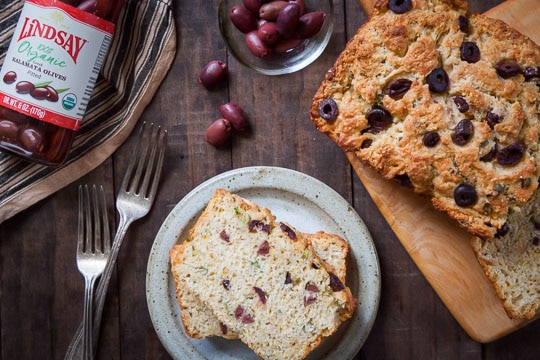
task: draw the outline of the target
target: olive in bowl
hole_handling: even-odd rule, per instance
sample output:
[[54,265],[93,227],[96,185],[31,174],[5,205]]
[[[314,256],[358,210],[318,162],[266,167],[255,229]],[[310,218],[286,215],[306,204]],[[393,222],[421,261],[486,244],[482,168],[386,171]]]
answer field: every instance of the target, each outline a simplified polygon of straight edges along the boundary
[[295,72],[304,68],[316,60],[322,53],[326,47],[332,34],[334,10],[332,0],[317,1],[313,0],[294,0],[284,1],[280,0],[264,1],[232,0],[220,0],[218,11],[219,25],[221,34],[229,51],[240,63],[253,70],[266,75],[279,75]]

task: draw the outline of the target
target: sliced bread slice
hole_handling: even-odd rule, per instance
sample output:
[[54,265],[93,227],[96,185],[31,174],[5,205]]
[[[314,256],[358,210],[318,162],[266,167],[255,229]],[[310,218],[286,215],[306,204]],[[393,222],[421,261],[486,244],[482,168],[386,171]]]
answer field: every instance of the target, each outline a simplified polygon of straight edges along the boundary
[[[179,292],[180,280],[175,272],[173,276],[176,285],[178,302],[181,307],[182,311],[181,317],[184,328],[187,335],[194,338],[204,338],[218,336],[230,339],[238,339],[238,334],[221,322],[214,314],[211,309],[192,292],[189,291]],[[311,242],[316,254],[325,262],[327,268],[332,269],[333,273],[344,283],[346,282],[346,260],[349,250],[348,243],[338,235],[328,233],[319,231],[314,234],[305,234],[307,239]],[[177,264],[177,256],[180,249],[180,245],[175,245],[170,252],[170,257],[172,268]]]
[[179,298],[186,291],[192,292],[209,307],[222,324],[238,334],[239,338],[264,359],[302,359],[321,343],[323,338],[332,335],[341,323],[352,316],[357,304],[351,292],[333,272],[328,270],[321,258],[317,256],[306,236],[289,225],[277,222],[270,211],[225,190],[218,189],[190,232],[189,236],[180,246],[172,270],[180,281]]

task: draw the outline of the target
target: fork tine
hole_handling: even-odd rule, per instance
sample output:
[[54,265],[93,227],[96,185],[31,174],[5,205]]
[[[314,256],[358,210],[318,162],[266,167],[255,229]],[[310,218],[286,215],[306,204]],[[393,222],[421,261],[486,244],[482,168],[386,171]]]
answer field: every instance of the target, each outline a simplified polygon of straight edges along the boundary
[[101,204],[102,223],[103,233],[103,246],[102,251],[106,254],[110,253],[111,247],[111,236],[109,223],[108,218],[106,200],[104,191],[103,186],[100,186]]
[[137,166],[136,172],[131,181],[131,185],[129,191],[134,193],[138,194],[142,192],[141,182],[142,176],[143,171],[147,170],[147,165],[148,151],[152,144],[152,135],[154,126],[151,123],[148,128],[143,135],[144,144],[140,150],[139,159]]
[[123,180],[121,186],[121,191],[131,192],[133,187],[132,184],[132,180],[134,177],[133,173],[138,159],[140,164],[140,156],[136,156],[143,150],[141,150],[144,137],[145,130],[147,126],[147,122],[143,122],[143,124],[139,130],[138,136],[133,154],[131,158]]
[[85,220],[85,226],[86,232],[85,230],[84,249],[85,253],[92,250],[92,243],[93,239],[92,232],[92,214],[90,210],[90,201],[89,190],[87,184],[84,187],[84,197],[83,195],[84,200],[83,202],[84,206]]
[[79,209],[78,220],[78,233],[77,252],[84,252],[85,227],[85,222],[84,213],[85,215],[84,207],[85,203],[84,201],[83,186],[80,184],[78,194]]
[[97,189],[95,185],[92,186],[93,210],[93,219],[94,221],[93,225],[94,231],[94,237],[93,235],[92,240],[91,248],[92,252],[103,252],[102,240],[101,233],[102,224],[99,222],[101,222],[99,206]]
[[157,190],[157,185],[158,185],[161,172],[166,142],[166,131],[159,126],[158,125],[156,132],[152,134],[152,149],[146,165],[146,171],[141,189],[141,194],[146,198],[153,197]]

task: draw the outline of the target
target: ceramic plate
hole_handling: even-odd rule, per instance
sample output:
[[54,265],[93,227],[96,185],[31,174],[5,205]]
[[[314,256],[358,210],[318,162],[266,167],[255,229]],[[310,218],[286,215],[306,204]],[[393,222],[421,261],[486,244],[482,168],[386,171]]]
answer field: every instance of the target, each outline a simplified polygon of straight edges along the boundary
[[288,169],[273,167],[249,167],[229,171],[208,180],[191,191],[175,206],[162,225],[155,239],[149,258],[146,283],[148,308],[155,330],[164,346],[174,359],[218,360],[239,359],[259,359],[241,340],[228,340],[220,338],[192,339],[185,334],[180,317],[180,311],[176,298],[174,281],[170,272],[169,249],[184,239],[217,188],[223,188],[270,209],[278,221],[285,220],[302,232],[315,232],[320,230],[341,235],[350,244],[346,283],[360,303],[352,318],[340,326],[337,332],[325,340],[306,358],[310,360],[327,359],[352,359],[364,343],[372,327],[378,309],[380,293],[380,269],[375,246],[365,225],[351,205],[332,189],[323,183],[305,174]]

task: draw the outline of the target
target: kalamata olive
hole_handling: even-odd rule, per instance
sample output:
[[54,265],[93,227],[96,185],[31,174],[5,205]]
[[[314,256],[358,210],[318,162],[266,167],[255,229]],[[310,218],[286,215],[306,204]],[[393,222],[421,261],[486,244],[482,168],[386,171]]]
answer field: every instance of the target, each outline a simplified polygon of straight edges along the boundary
[[502,228],[497,229],[495,236],[495,238],[499,238],[504,236],[509,232],[510,228],[508,224],[508,223],[505,222],[501,227]]
[[319,103],[318,108],[318,113],[320,117],[327,121],[332,121],[336,119],[338,115],[338,108],[336,103],[333,99],[329,98],[325,98]]
[[276,20],[276,24],[278,32],[283,36],[287,37],[291,35],[295,30],[299,20],[300,16],[300,8],[298,4],[294,3],[289,3],[279,12]]
[[388,4],[389,8],[395,13],[398,14],[402,14],[408,11],[412,8],[412,1],[410,0],[390,0]]
[[525,78],[526,81],[529,81],[534,78],[540,78],[540,67],[528,67],[524,69],[523,74]]
[[210,144],[216,147],[222,147],[229,141],[231,134],[231,125],[229,120],[221,118],[213,122],[207,129],[205,133],[205,140]]
[[31,82],[25,81],[21,81],[16,84],[16,91],[20,94],[27,94],[31,92],[34,88],[34,86]]
[[258,17],[259,13],[259,10],[263,2],[263,0],[243,0],[243,3],[245,7],[255,15]]
[[57,102],[59,98],[57,91],[52,87],[49,85],[45,86],[48,92],[48,95],[47,100],[51,101],[52,102]]
[[272,52],[271,48],[270,48],[259,38],[257,30],[253,30],[245,35],[245,41],[248,49],[257,57],[262,58],[266,58],[270,56]]
[[459,96],[453,96],[453,100],[460,113],[464,113],[468,111],[469,109],[469,105],[465,98],[462,96],[457,95]]
[[97,3],[97,0],[83,0],[82,3],[81,1],[77,7],[77,8],[86,12],[93,13],[95,12]]
[[31,127],[26,127],[28,128],[23,129],[19,135],[19,139],[22,146],[26,150],[33,153],[39,150],[42,144],[42,137],[41,133],[37,130]]
[[199,83],[208,88],[212,88],[220,84],[226,80],[228,72],[227,64],[219,60],[213,60],[208,63],[202,70],[199,77]]
[[34,98],[38,100],[45,100],[49,96],[49,92],[47,88],[43,87],[35,87],[30,93],[30,95]]
[[259,13],[259,17],[266,20],[272,21],[276,21],[277,18],[279,13],[284,7],[288,5],[288,1],[275,0],[264,4],[260,6]]
[[463,119],[457,124],[453,134],[452,135],[452,140],[455,144],[459,145],[463,145],[467,143],[470,139],[473,134],[474,130],[474,126],[471,120],[467,119]]
[[229,121],[233,129],[237,131],[242,132],[246,130],[249,126],[246,115],[243,109],[237,104],[233,102],[230,102],[220,105],[219,109],[222,116]]
[[500,123],[501,122],[503,118],[502,116],[495,113],[491,110],[489,110],[486,116],[486,121],[488,125],[491,129],[493,129],[495,125]]
[[439,143],[440,139],[440,135],[435,131],[430,131],[425,134],[423,138],[423,144],[427,147],[433,147],[437,145]]
[[462,15],[461,14],[458,18],[458,26],[461,32],[468,33],[469,31],[469,21],[467,17]]
[[464,41],[461,46],[460,49],[460,59],[469,63],[475,63],[479,61],[481,56],[480,51],[480,50],[476,44],[477,43]]
[[280,35],[274,22],[266,22],[266,23],[259,27],[257,31],[257,34],[259,37],[264,43],[268,45],[272,45],[276,43],[280,39]]
[[512,60],[505,60],[496,64],[495,67],[497,74],[504,79],[509,79],[507,78],[513,77],[520,73],[521,69],[518,63]]
[[427,77],[427,81],[429,88],[429,90],[435,93],[441,93],[445,92],[448,88],[449,84],[449,78],[446,72],[443,68],[436,68],[430,72]]
[[387,88],[385,89],[384,93],[389,96],[393,99],[398,99],[402,98],[409,89],[410,89],[412,82],[411,80],[403,78],[400,78],[395,80],[391,82]]
[[497,162],[504,166],[510,166],[515,165],[521,161],[525,153],[526,148],[524,144],[520,142],[517,142],[500,149],[497,154]]
[[472,185],[468,184],[459,184],[454,191],[454,199],[457,205],[461,207],[467,207],[472,205],[476,203],[477,199],[477,194],[475,189]]
[[16,139],[18,132],[19,128],[16,124],[11,121],[6,119],[2,119],[1,121],[0,119],[0,140],[11,140]]
[[233,6],[230,10],[229,14],[231,21],[235,26],[239,30],[243,33],[247,33],[253,30],[257,29],[257,22],[255,17],[253,13],[246,8],[242,6]]
[[258,18],[257,19],[257,28],[259,28],[263,26],[265,24],[269,22],[269,21],[264,19]]
[[286,39],[282,39],[276,43],[273,47],[273,52],[278,53],[285,53],[298,47],[303,41],[302,39],[294,38],[288,38]]
[[361,145],[361,149],[366,149],[370,147],[371,147],[371,146],[373,142],[373,140],[371,139],[364,139],[366,140],[362,141]]
[[299,18],[296,30],[296,37],[303,39],[309,38],[317,34],[321,29],[327,14],[323,12],[310,12],[303,15]]
[[94,14],[99,17],[103,19],[109,19],[115,1],[101,0],[97,0],[96,2],[96,6]]
[[300,9],[300,16],[301,16],[307,13],[307,8],[304,0],[289,0],[290,3],[295,3],[299,5]]
[[479,160],[484,162],[488,162],[494,159],[497,153],[497,143],[493,143],[493,144],[489,151],[480,157]]
[[4,83],[9,84],[11,84],[15,82],[17,78],[17,76],[16,72],[12,71],[10,71],[5,73],[3,79]]
[[389,111],[379,106],[374,106],[368,115],[367,119],[371,129],[376,133],[384,129],[389,126],[392,122],[392,116]]

